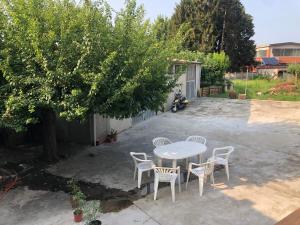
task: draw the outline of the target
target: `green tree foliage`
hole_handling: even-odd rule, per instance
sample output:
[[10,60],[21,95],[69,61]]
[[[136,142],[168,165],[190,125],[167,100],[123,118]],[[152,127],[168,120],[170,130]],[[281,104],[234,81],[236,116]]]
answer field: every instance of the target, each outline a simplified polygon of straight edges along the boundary
[[25,129],[29,124],[42,123],[44,132],[43,139],[45,156],[50,160],[57,159],[55,124],[56,117],[65,118],[69,120],[86,118],[91,112],[118,118],[130,117],[145,109],[157,110],[164,102],[167,94],[175,83],[174,79],[165,76],[165,71],[169,64],[169,58],[177,49],[176,43],[181,43],[177,37],[167,42],[157,40],[155,31],[149,22],[144,20],[144,9],[136,6],[135,0],[128,1],[124,10],[117,14],[115,21],[111,20],[110,8],[104,3],[86,1],[82,6],[70,0],[9,0],[1,1],[0,18],[1,33],[0,69],[3,73],[3,80],[0,90],[0,118],[1,124],[19,131]]
[[300,64],[289,64],[288,67],[288,73],[295,75],[295,83],[298,87],[298,77],[300,77]]
[[166,17],[158,16],[156,20],[154,21],[153,28],[154,33],[155,31],[156,37],[159,40],[167,41],[170,37],[170,20]]
[[185,24],[187,26],[186,33],[186,38],[184,43],[184,47],[189,50],[196,51],[202,51],[208,53],[225,51],[225,53],[229,56],[231,63],[230,69],[235,71],[239,70],[246,65],[250,65],[254,63],[255,49],[254,41],[250,39],[254,34],[254,28],[252,18],[249,14],[245,13],[245,9],[239,0],[182,0],[176,7],[175,12],[172,17],[170,23],[171,32],[174,32],[179,29],[181,25]]
[[202,72],[202,80],[201,80],[203,85],[223,85],[225,72],[226,72],[230,65],[230,61],[228,56],[223,52],[219,53],[210,53],[205,57]]
[[300,64],[289,64],[288,67],[288,73],[295,75],[296,75],[300,76]]
[[195,51],[194,52],[185,50],[175,54],[173,58],[182,60],[195,61],[200,62],[202,67],[202,69],[201,84],[205,86],[214,85],[223,85],[224,81],[224,76],[230,65],[230,60],[228,56],[223,52],[219,53],[212,53],[204,54],[203,52]]

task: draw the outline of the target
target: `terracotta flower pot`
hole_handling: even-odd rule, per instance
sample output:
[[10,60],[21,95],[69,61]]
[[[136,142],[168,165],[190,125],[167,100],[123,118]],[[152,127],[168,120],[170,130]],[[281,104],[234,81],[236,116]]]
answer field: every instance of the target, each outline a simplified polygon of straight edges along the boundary
[[75,210],[73,214],[74,214],[74,222],[81,222],[83,218],[83,211],[81,210]]
[[246,98],[246,94],[239,94],[239,99],[245,100]]

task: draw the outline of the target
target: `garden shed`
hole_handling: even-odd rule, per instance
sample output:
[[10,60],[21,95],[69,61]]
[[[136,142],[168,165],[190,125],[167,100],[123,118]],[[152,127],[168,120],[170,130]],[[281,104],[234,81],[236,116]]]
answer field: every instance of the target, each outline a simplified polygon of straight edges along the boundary
[[181,74],[177,82],[177,85],[170,94],[167,100],[166,106],[165,107],[167,111],[171,108],[172,102],[174,98],[174,94],[181,90],[182,95],[184,95],[188,100],[192,100],[198,97],[197,93],[200,89],[201,75],[201,65],[200,63],[196,61],[178,60],[173,60],[173,65],[171,69],[171,72],[176,75],[179,71]]

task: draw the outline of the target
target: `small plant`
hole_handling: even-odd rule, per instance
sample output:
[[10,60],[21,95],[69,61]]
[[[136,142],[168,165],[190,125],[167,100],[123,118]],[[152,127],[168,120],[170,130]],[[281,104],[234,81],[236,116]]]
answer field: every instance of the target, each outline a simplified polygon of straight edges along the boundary
[[69,181],[68,182],[69,187],[71,190],[71,194],[70,199],[71,205],[73,209],[80,207],[82,207],[85,201],[86,197],[82,191],[81,190],[74,178],[73,178]]
[[100,211],[101,213],[101,206],[100,201],[90,201],[85,203],[84,212],[86,220],[85,225],[101,225],[101,221],[97,220],[96,221],[97,215]]
[[111,129],[110,133],[107,135],[106,142],[110,143],[118,141],[117,140],[117,131],[113,129]]
[[234,91],[229,91],[228,95],[230,99],[237,99],[237,93]]
[[78,215],[83,214],[83,210],[78,208],[79,209],[74,210],[74,215]]

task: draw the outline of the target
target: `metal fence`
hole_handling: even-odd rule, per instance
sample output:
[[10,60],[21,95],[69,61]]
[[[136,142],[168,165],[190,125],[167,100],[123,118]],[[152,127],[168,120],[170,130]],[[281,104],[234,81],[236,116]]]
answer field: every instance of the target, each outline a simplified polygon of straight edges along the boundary
[[150,119],[152,117],[157,115],[157,113],[155,111],[147,110],[140,113],[140,114],[132,118],[132,124],[135,125],[143,121]]
[[[245,72],[241,72],[237,73],[227,73],[225,74],[225,78],[232,80],[237,79],[246,79],[247,77],[247,73]],[[253,79],[257,76],[259,75],[256,73],[249,72],[248,75],[248,79]]]

